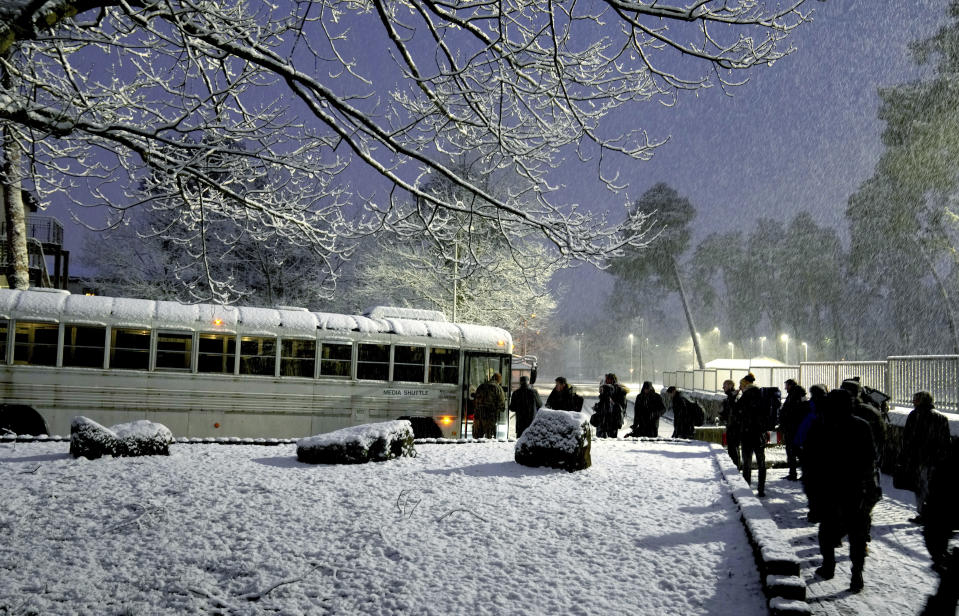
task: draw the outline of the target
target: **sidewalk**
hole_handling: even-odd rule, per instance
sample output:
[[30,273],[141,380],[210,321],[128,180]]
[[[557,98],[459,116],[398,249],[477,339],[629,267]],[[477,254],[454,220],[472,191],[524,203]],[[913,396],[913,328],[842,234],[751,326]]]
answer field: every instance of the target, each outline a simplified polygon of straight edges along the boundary
[[807,522],[807,502],[800,482],[786,481],[787,468],[771,468],[768,472],[765,498],[761,500],[793,548],[801,563],[801,575],[807,584],[808,602],[814,614],[828,616],[868,614],[878,616],[898,616],[918,614],[938,583],[938,578],[930,567],[931,561],[923,543],[920,527],[907,521],[916,513],[913,493],[893,488],[890,476],[882,475],[883,498],[873,510],[872,539],[865,565],[865,589],[859,594],[849,593],[850,562],[847,541],[837,551],[836,577],[827,581],[816,576],[814,571],[822,562],[817,543],[817,527]]

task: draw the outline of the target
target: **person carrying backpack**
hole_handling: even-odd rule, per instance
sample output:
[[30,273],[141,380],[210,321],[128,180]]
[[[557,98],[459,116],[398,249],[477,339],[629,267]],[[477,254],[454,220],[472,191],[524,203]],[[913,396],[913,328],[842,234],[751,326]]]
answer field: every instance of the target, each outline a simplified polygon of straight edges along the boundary
[[472,430],[473,439],[486,438],[490,439],[495,437],[497,420],[506,407],[506,396],[500,383],[502,378],[499,373],[494,373],[490,379],[479,386],[474,394],[475,406],[474,420]]
[[768,438],[767,425],[769,421],[769,410],[763,401],[761,392],[755,383],[755,376],[750,372],[740,380],[740,396],[736,404],[737,411],[742,420],[741,428],[742,470],[745,481],[749,486],[751,479],[752,457],[755,455],[758,472],[757,496],[762,497],[766,496],[764,490],[766,477],[765,454],[765,448]]
[[694,435],[694,418],[695,410],[692,402],[685,398],[680,391],[674,386],[670,386],[667,390],[667,394],[671,401],[671,406],[673,413],[674,430],[672,434],[672,438],[677,438],[692,439]]

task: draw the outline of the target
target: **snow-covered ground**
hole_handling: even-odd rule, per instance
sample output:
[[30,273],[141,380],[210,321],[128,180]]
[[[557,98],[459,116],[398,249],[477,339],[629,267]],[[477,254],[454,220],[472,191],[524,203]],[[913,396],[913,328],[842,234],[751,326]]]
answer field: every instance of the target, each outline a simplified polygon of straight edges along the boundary
[[306,465],[296,461],[294,445],[266,446],[174,444],[168,457],[72,459],[66,442],[0,444],[0,471],[5,478],[0,510],[0,613],[79,614],[229,613],[338,614],[767,614],[755,562],[737,511],[706,444],[690,441],[594,441],[591,468],[577,473],[519,466],[513,460],[513,443],[419,444],[417,457],[353,466]]

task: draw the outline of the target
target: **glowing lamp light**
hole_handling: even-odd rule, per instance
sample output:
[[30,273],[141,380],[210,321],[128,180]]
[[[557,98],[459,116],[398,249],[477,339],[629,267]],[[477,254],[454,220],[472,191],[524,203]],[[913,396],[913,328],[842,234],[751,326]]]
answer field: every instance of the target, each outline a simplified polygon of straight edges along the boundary
[[454,419],[453,417],[448,415],[445,415],[440,417],[440,422],[444,425],[450,425],[452,424]]
[[498,340],[497,343],[498,346],[503,347],[505,346],[505,341],[503,340]]
[[213,320],[213,325],[216,326],[221,326],[223,323],[222,319],[218,318],[217,318]]

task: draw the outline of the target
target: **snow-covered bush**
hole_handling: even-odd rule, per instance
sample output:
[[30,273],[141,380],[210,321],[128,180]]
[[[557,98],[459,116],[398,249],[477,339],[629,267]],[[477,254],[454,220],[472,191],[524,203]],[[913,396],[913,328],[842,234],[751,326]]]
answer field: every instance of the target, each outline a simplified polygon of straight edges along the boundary
[[70,453],[75,457],[85,457],[96,460],[104,455],[121,456],[169,455],[169,445],[174,441],[171,431],[163,425],[146,420],[141,420],[120,424],[107,428],[88,418],[81,416],[76,416],[71,423]]
[[415,456],[414,437],[411,423],[406,420],[390,421],[349,427],[327,433],[301,439],[297,443],[297,459],[301,462],[316,464],[353,464],[374,461],[383,461],[402,456]]
[[515,462],[527,466],[545,466],[564,469],[571,472],[588,468],[591,464],[590,450],[591,444],[591,432],[588,415],[582,413],[544,409],[540,409],[536,414],[532,423],[523,433],[515,444]]

